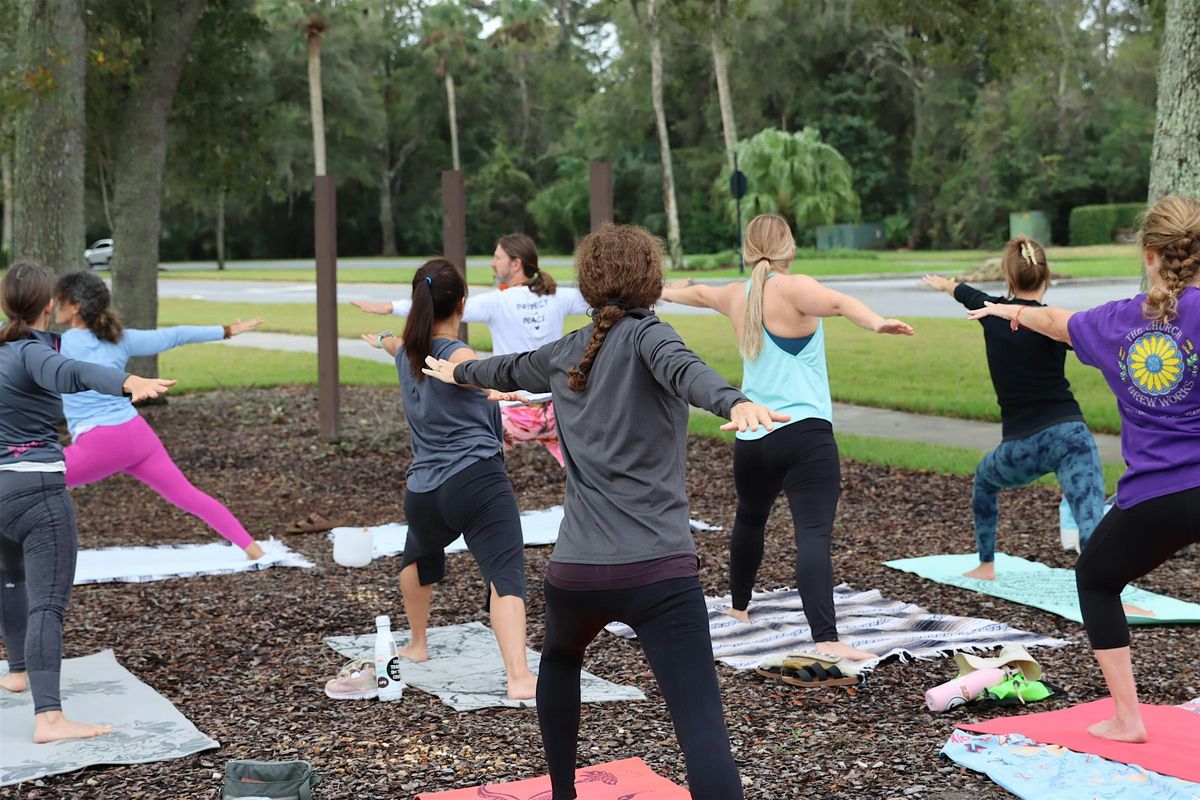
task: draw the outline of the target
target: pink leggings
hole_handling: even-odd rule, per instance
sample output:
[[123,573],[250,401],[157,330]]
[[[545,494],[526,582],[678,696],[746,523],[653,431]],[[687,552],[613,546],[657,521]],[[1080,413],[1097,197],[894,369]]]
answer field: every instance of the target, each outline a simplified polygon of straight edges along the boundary
[[96,482],[121,471],[144,483],[172,504],[200,518],[223,537],[245,550],[254,540],[233,514],[222,504],[193,486],[174,463],[154,431],[142,417],[138,417],[119,425],[96,427],[79,436],[65,449],[66,481],[69,488]]

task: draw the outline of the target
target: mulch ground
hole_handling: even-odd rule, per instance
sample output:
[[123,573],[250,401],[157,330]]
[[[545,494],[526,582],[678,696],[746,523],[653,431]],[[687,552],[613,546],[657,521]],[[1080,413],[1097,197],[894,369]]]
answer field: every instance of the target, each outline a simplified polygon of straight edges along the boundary
[[[314,570],[286,569],[140,584],[77,586],[66,621],[66,656],[113,648],[124,666],[168,698],[222,748],[180,760],[132,766],[98,767],[1,790],[0,798],[215,798],[227,759],[308,759],[327,779],[316,795],[322,799],[410,798],[417,793],[544,774],[545,768],[535,714],[530,709],[455,713],[429,695],[410,689],[399,704],[331,701],[321,691],[342,660],[322,643],[323,636],[368,632],[380,612],[402,621],[397,559],[380,559],[364,570],[338,567],[324,533],[285,537],[318,566]],[[313,510],[348,526],[401,520],[408,437],[394,389],[344,388],[342,444],[320,445],[316,435],[316,396],[310,388],[223,392],[177,398],[145,412],[177,461],[197,486],[225,501],[257,537],[266,538]],[[993,782],[938,757],[955,721],[975,718],[966,711],[932,716],[922,704],[924,690],[953,676],[952,660],[883,663],[858,690],[798,690],[717,665],[733,749],[750,798],[1007,798]],[[1071,699],[1043,702],[1042,711],[1104,696],[1103,680],[1078,625],[1038,610],[939,585],[880,566],[885,559],[972,550],[970,480],[847,462],[833,548],[837,580],[943,613],[990,618],[1076,643],[1066,648],[1036,651],[1049,679],[1067,688]],[[664,704],[637,644],[603,633],[589,649],[586,670],[645,691],[648,702],[585,706],[580,749],[581,764],[641,756],[654,770],[683,784],[685,767]],[[211,541],[215,535],[126,476],[75,491],[81,547]],[[1194,627],[1135,628],[1134,643],[1143,700],[1176,704],[1200,695],[1200,640]],[[1056,566],[1071,567],[1072,557],[1058,549],[1056,490],[1028,488],[1004,493],[999,541],[1004,551]],[[729,443],[694,437],[689,444],[689,492],[693,516],[729,528],[735,512]],[[543,449],[526,445],[510,453],[507,466],[523,510],[562,502],[563,473]],[[434,597],[433,626],[485,619],[478,575],[469,554],[449,556],[449,576]],[[771,516],[760,587],[791,586],[794,552],[785,502]],[[1196,598],[1196,555],[1171,560],[1138,585],[1189,599]],[[725,535],[698,535],[705,591],[724,594],[728,582]],[[551,549],[526,549],[530,577],[529,643],[538,650],[544,630],[540,583]]]

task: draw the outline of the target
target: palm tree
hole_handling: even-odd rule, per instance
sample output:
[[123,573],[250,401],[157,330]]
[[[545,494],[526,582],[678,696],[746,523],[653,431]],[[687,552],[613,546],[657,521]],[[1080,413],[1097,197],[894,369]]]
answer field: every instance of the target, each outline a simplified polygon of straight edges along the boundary
[[717,86],[724,141],[727,158],[731,171],[737,140],[736,126],[729,83],[728,60],[726,45],[726,24],[729,13],[729,0],[712,0],[710,12],[710,42]]
[[[670,146],[663,99],[662,19],[660,0],[646,0],[647,26],[649,30],[650,48],[652,103],[654,109],[662,172],[664,205],[667,218],[667,241],[669,254],[673,269],[680,269],[683,265],[683,256]],[[633,0],[635,13],[637,12],[637,0]]]
[[472,66],[474,61],[473,50],[479,31],[479,23],[476,17],[452,1],[432,6],[426,10],[421,23],[425,31],[420,45],[433,53],[437,59],[436,74],[444,78],[447,97],[453,170],[461,170],[461,165],[453,72],[456,68]]
[[[807,128],[792,134],[768,127],[740,145],[738,166],[747,176],[748,192],[743,201],[748,207],[749,214],[777,213],[789,218],[797,231],[815,224],[831,224],[840,220],[855,220],[860,214],[859,198],[853,189],[853,175],[851,166],[834,147],[821,141],[818,130]],[[728,214],[733,218],[735,206],[731,200]]]
[[493,47],[507,46],[514,52],[516,61],[515,73],[521,99],[520,150],[524,150],[526,146],[531,113],[527,76],[527,62],[530,53],[547,39],[546,8],[542,0],[501,0],[499,10],[502,24],[490,38]]
[[321,75],[321,39],[328,27],[320,15],[313,13],[304,25],[304,32],[308,45],[307,55],[310,107],[312,126],[315,176],[326,176],[325,127],[324,123]]

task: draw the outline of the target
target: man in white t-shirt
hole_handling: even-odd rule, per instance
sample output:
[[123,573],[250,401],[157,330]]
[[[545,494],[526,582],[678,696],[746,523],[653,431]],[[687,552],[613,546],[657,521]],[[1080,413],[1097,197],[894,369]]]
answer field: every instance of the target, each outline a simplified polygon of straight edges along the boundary
[[[494,352],[499,355],[535,350],[562,337],[565,317],[587,313],[589,306],[576,288],[557,287],[553,278],[539,269],[536,245],[531,238],[523,234],[509,234],[498,241],[491,264],[499,290],[478,293],[467,298],[462,322],[486,324],[491,331]],[[528,405],[506,406],[502,408],[506,448],[523,441],[540,441],[562,466],[563,461],[557,435],[553,404],[547,399]],[[391,302],[351,301],[354,306],[369,313],[407,316],[412,301],[404,299]]]

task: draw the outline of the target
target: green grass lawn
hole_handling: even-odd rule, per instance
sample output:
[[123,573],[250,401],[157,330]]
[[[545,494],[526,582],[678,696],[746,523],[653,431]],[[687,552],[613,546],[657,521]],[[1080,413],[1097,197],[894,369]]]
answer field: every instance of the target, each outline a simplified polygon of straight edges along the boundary
[[[977,324],[964,320],[941,318],[917,318],[908,320],[917,332],[915,337],[878,336],[858,328],[843,319],[828,319],[826,344],[832,394],[836,401],[921,413],[999,422],[999,411],[987,371],[982,334]],[[170,298],[160,301],[160,324],[218,324],[262,315],[265,321],[261,330],[316,335],[315,308],[301,304],[230,304]],[[741,362],[728,320],[707,315],[663,315],[691,348],[735,386],[741,383]],[[1116,434],[1120,429],[1115,400],[1097,370],[1085,367],[1068,355],[1066,372],[1091,429]],[[403,330],[402,318],[366,314],[345,304],[339,307],[339,335],[348,338],[385,329]],[[472,347],[490,351],[492,344],[487,326],[469,326]],[[568,318],[567,331],[586,325],[586,316]]]

